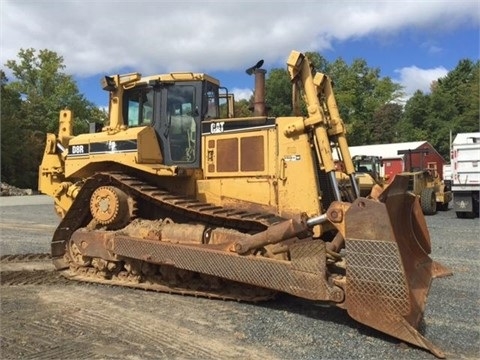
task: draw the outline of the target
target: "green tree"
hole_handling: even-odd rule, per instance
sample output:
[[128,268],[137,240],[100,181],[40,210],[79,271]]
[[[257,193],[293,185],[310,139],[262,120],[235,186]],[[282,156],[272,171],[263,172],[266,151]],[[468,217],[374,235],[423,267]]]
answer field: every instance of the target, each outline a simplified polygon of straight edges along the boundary
[[8,60],[5,66],[11,70],[15,79],[7,86],[13,90],[19,92],[24,100],[22,107],[25,111],[25,121],[31,129],[43,132],[58,132],[58,115],[60,110],[68,107],[75,114],[75,133],[88,132],[88,122],[103,122],[104,118],[93,103],[86,100],[83,95],[79,93],[78,88],[72,77],[64,73],[63,57],[52,51],[46,49],[38,51],[31,49],[21,49],[18,54],[18,60]]
[[398,130],[402,141],[424,140],[430,142],[445,159],[449,159],[449,144],[450,132],[454,135],[459,132],[478,132],[480,115],[479,110],[479,90],[480,82],[479,75],[480,69],[479,62],[474,63],[467,59],[459,61],[456,67],[445,76],[432,83],[430,94],[424,94],[418,90],[405,104],[404,115],[399,125]]
[[372,144],[376,141],[372,137],[374,126],[373,120],[375,112],[382,107],[399,99],[402,95],[402,89],[400,85],[395,83],[388,77],[380,77],[380,69],[368,67],[365,59],[355,59],[350,66],[341,58],[339,58],[327,66],[327,72],[331,77],[335,85],[334,89],[336,96],[339,109],[341,116],[346,125],[349,139],[351,145],[357,145]]
[[402,118],[403,112],[403,108],[400,104],[394,103],[389,103],[382,106],[374,112],[373,119],[373,129],[371,137],[373,143],[377,144],[381,144],[397,142],[398,136],[396,129],[399,123]]
[[252,111],[250,109],[250,103],[247,99],[242,99],[238,101],[235,101],[235,112],[234,116],[237,117],[247,117],[252,115]]
[[455,118],[458,116],[458,110],[454,103],[452,94],[444,90],[440,87],[430,94],[430,111],[424,124],[424,130],[426,131],[427,137],[423,139],[429,141],[438,152],[443,155],[446,159],[449,158],[449,133]]
[[266,101],[266,105],[268,109],[268,114],[275,117],[282,116],[288,116],[292,114],[292,86],[288,72],[284,69],[275,68],[275,69],[270,70],[265,82]]
[[18,183],[22,181],[21,173],[17,172],[21,169],[16,166],[18,162],[23,160],[22,147],[21,145],[24,140],[24,129],[20,126],[22,117],[21,112],[21,94],[7,87],[8,80],[4,72],[0,70],[1,92],[2,107],[0,107],[1,113],[1,178],[2,182],[13,183]]
[[[64,73],[63,58],[52,51],[48,50],[20,49],[17,60],[8,60],[4,66],[10,69],[13,76],[12,82],[2,78],[2,179],[16,186],[33,188],[37,188],[38,168],[44,150],[45,134],[49,132],[57,133],[59,111],[65,108],[72,110],[75,116],[74,133],[88,132],[88,122],[104,123],[106,115],[92,103],[88,101],[79,92],[76,84],[71,76]],[[4,144],[4,140],[11,143],[12,135],[16,130],[21,136],[21,140],[10,146]],[[11,159],[18,159],[12,163]]]
[[314,52],[306,52],[305,55],[309,60],[317,72],[326,73],[327,71],[328,66],[328,62],[321,54]]
[[450,129],[454,132],[471,132],[478,131],[479,127],[480,110],[479,103],[480,71],[480,60],[475,63],[468,59],[463,59],[458,62],[457,66],[444,77],[438,80],[438,86],[432,92],[432,96],[439,92],[445,94],[455,109],[456,113],[455,117],[451,119]]
[[397,128],[400,142],[417,141],[425,140],[427,133],[425,126],[430,110],[430,97],[418,89],[409,100],[405,104],[403,117]]

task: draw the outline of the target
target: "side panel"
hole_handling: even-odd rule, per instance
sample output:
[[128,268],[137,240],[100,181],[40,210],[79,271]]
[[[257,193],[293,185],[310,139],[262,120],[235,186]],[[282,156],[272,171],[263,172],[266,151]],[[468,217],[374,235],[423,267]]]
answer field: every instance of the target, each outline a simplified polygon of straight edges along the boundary
[[202,141],[204,172],[204,179],[198,181],[198,198],[203,201],[227,207],[232,207],[252,211],[265,211],[278,213],[278,204],[276,194],[276,163],[271,159],[276,157],[276,132],[273,125],[262,129],[243,129],[236,131],[220,131],[203,135]]
[[215,124],[216,132],[204,133],[202,140],[204,172],[205,178],[198,181],[198,196],[200,200],[223,206],[234,205],[238,208],[259,209],[273,212],[283,217],[290,218],[300,221],[303,213],[309,216],[316,216],[322,213],[317,183],[316,168],[307,134],[301,134],[289,137],[284,136],[286,128],[298,118],[277,118],[276,123],[262,128],[253,126],[229,131],[227,122],[220,128]]
[[142,171],[159,175],[174,175],[173,170],[166,166],[162,165],[163,161],[163,157],[161,151],[154,129],[150,127],[134,127],[121,132],[112,133],[104,132],[89,134],[81,134],[70,140],[68,147],[68,154],[65,161],[65,177],[79,178],[91,176],[92,171],[105,170],[104,165],[100,165],[100,169],[96,169],[96,164],[107,163],[115,163],[130,167]]
[[318,185],[317,173],[310,143],[307,134],[301,134],[290,137],[284,136],[286,128],[297,118],[277,118],[278,134],[278,192],[280,213],[284,216],[288,215],[296,219],[300,213],[305,213],[309,216],[316,216],[323,213],[320,201],[320,185]]
[[453,190],[478,190],[480,187],[480,143],[474,143],[470,144],[461,144],[453,146],[452,170]]
[[203,137],[203,145],[204,153],[203,157],[205,166],[204,172],[206,178],[234,177],[249,176],[259,177],[260,176],[269,176],[274,170],[268,155],[272,150],[270,147],[275,133],[273,129],[267,130],[249,131],[237,133],[224,133],[207,135]]
[[468,213],[478,215],[479,209],[480,173],[480,133],[462,133],[457,135],[452,145],[451,160],[452,181],[453,207],[458,217],[462,217]]

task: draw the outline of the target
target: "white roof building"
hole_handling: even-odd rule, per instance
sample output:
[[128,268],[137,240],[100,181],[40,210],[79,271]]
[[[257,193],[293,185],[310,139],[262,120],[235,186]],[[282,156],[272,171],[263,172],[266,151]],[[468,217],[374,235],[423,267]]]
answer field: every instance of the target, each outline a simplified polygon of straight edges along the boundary
[[380,156],[384,159],[399,159],[403,158],[403,155],[398,155],[398,150],[412,150],[417,149],[421,146],[428,142],[424,141],[417,141],[415,142],[405,142],[401,143],[381,144],[374,145],[352,146],[349,147],[350,153],[352,157],[356,155],[376,156]]
[[458,133],[455,138],[453,142],[453,144],[464,144],[478,142],[480,138],[480,132],[472,132],[470,133]]
[[[388,175],[392,179],[396,173],[404,171],[405,167],[412,168],[423,168],[427,167],[433,169],[443,176],[443,166],[445,162],[444,158],[435,150],[431,144],[426,141],[416,141],[412,142],[406,142],[386,144],[382,144],[358,146],[350,146],[349,150],[352,157],[359,155],[368,156],[376,156],[382,158],[384,166],[380,166],[380,175],[384,176]],[[428,150],[428,153],[421,155],[413,152],[420,149]],[[334,153],[335,160],[338,160],[336,151]],[[408,150],[412,150],[412,154],[408,154]],[[401,151],[404,153],[399,155],[397,151]]]

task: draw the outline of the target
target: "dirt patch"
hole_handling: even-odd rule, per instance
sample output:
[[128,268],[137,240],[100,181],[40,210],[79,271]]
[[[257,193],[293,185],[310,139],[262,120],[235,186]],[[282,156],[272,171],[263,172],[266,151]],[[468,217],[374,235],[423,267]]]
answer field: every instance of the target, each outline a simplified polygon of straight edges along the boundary
[[[63,359],[67,358],[84,359],[177,359],[236,359],[240,358],[257,359],[274,359],[278,357],[245,341],[246,336],[235,321],[247,313],[245,309],[231,312],[229,305],[223,306],[221,302],[133,290],[84,284],[78,284],[71,286],[54,285],[46,286],[10,286],[1,288],[2,314],[2,357],[6,359]],[[16,315],[22,313],[21,319]],[[197,306],[200,311],[194,310]]]

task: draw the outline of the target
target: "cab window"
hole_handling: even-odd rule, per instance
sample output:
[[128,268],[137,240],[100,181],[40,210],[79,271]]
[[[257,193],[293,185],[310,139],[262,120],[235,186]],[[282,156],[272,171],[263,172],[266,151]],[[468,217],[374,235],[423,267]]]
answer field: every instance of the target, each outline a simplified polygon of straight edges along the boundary
[[144,126],[149,125],[153,123],[153,88],[141,88],[139,89],[133,89],[125,93],[124,104],[124,119],[126,119],[129,127]]
[[218,86],[212,84],[207,82],[205,89],[205,95],[206,106],[204,107],[206,114],[205,112],[204,118],[208,120],[211,119],[216,119],[220,117],[219,110],[218,97],[219,99],[218,90]]

